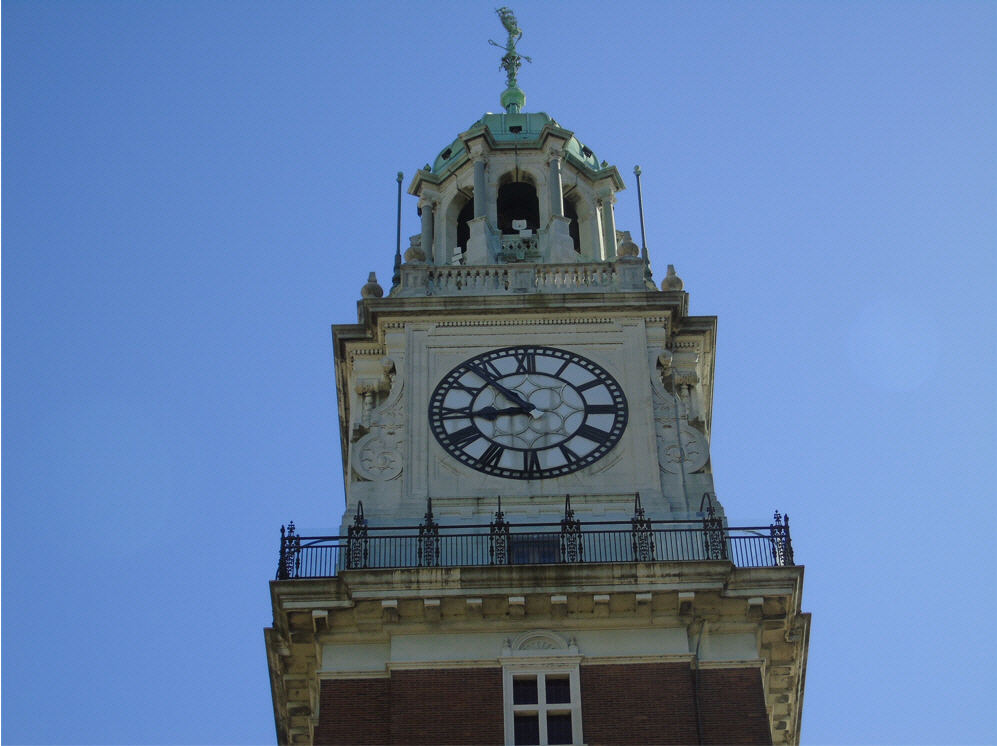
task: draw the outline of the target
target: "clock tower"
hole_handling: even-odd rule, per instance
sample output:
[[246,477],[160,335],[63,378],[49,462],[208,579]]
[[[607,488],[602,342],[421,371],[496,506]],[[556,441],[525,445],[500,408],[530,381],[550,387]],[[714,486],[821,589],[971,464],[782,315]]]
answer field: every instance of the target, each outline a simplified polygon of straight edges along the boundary
[[731,528],[715,493],[709,454],[716,319],[688,314],[688,296],[671,266],[660,286],[653,281],[647,254],[614,220],[614,203],[625,184],[619,172],[546,113],[528,112],[517,81],[519,28],[510,10],[498,11],[506,30],[504,112],[482,115],[412,178],[407,191],[417,199],[422,229],[396,257],[392,286],[386,294],[373,275],[361,290],[357,323],[332,327],[347,507],[338,536],[304,536],[291,525],[283,529],[277,579],[271,583],[274,623],[265,633],[279,742],[298,744],[474,744],[797,743],[799,736],[810,617],[801,611],[803,568],[794,564],[787,519],[779,515],[762,526]]

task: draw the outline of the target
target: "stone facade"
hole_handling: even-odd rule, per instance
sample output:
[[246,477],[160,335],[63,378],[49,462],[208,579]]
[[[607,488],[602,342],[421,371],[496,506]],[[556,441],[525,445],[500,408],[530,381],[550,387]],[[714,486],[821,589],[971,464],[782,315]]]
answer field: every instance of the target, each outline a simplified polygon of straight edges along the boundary
[[[449,298],[434,296],[368,299],[361,302],[359,324],[334,326],[342,439],[347,470],[347,505],[343,532],[361,500],[368,518],[382,525],[410,525],[421,520],[429,496],[441,521],[488,521],[500,495],[511,521],[555,517],[569,493],[580,518],[629,519],[636,492],[647,510],[657,519],[700,518],[702,495],[714,492],[708,453],[716,318],[684,316],[688,296],[682,292],[642,291],[543,295],[534,302],[516,295]],[[608,370],[625,389],[631,415],[622,441],[605,459],[584,471],[553,479],[526,481],[484,476],[452,459],[431,437],[426,409],[433,386],[454,365],[481,352],[518,344],[527,338],[531,345],[545,345],[580,353]]]
[[580,678],[581,733],[585,743],[793,743],[797,742],[810,618],[799,610],[803,568],[735,568],[724,562],[682,563],[637,563],[345,571],[335,578],[274,582],[275,625],[266,632],[272,670],[286,672],[274,689],[280,704],[278,728],[284,743],[504,743],[502,670],[562,670],[575,666]]
[[[346,504],[339,537],[285,538],[277,580],[271,584],[274,621],[266,636],[278,740],[290,744],[626,743],[795,744],[799,738],[810,616],[801,611],[803,568],[794,565],[786,526],[777,518],[768,535],[750,528],[734,542],[714,488],[710,452],[716,319],[688,314],[688,297],[672,265],[658,290],[645,251],[616,226],[613,205],[624,184],[620,174],[546,114],[520,112],[523,95],[510,81],[507,114],[486,114],[415,175],[409,189],[419,202],[421,228],[403,257],[397,252],[395,281],[387,294],[372,274],[361,290],[357,322],[332,327]],[[451,554],[439,552],[439,524],[458,531]],[[376,558],[367,534],[382,531]],[[736,551],[751,544],[762,548],[750,556]],[[320,564],[300,564],[308,551]],[[597,555],[596,540],[611,547]]]

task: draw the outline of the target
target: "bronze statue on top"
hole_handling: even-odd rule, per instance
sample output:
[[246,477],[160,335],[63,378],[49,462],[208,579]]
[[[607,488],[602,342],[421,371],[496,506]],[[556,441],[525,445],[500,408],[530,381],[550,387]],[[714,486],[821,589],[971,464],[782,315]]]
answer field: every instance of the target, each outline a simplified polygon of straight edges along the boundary
[[500,67],[506,71],[508,88],[517,88],[517,74],[523,60],[533,62],[530,57],[518,54],[516,50],[516,44],[523,34],[511,9],[507,7],[502,7],[496,10],[504,27],[508,33],[508,39],[505,46],[489,39],[490,44],[505,50],[506,54],[502,58]]

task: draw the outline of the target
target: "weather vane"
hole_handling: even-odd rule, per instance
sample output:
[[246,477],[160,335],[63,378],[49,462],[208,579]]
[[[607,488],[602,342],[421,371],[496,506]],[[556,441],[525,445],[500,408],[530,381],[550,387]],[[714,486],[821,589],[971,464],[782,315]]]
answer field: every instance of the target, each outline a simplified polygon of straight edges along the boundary
[[[507,91],[518,91],[517,74],[523,60],[533,62],[530,57],[519,54],[516,49],[516,44],[524,33],[519,27],[513,11],[507,7],[500,7],[496,12],[508,34],[507,44],[503,45],[489,39],[489,43],[504,50],[505,53],[499,66],[507,72]],[[516,111],[521,104],[516,106]]]

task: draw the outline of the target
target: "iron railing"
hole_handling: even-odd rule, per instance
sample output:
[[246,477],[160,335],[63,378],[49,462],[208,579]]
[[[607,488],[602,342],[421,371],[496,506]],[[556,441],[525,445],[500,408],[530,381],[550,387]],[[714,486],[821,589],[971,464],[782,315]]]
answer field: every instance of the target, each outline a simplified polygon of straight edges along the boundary
[[567,499],[564,519],[557,523],[508,523],[500,506],[492,523],[444,526],[435,521],[430,503],[423,522],[418,526],[370,527],[360,506],[346,536],[301,536],[296,533],[294,523],[282,528],[277,579],[333,577],[345,570],[360,569],[469,566],[720,560],[742,567],[773,567],[794,565],[788,518],[776,512],[771,525],[751,527],[729,527],[709,508],[701,521],[651,521],[645,517],[638,498],[632,520],[585,523],[576,519]]

